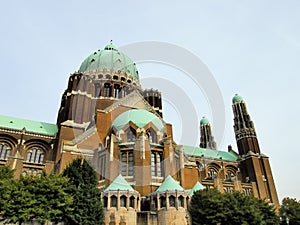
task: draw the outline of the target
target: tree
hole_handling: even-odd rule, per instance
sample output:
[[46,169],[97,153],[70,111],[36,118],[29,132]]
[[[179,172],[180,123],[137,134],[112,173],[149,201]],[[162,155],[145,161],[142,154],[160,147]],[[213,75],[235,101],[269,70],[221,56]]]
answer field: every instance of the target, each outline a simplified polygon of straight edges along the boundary
[[97,175],[93,168],[89,164],[86,160],[80,158],[76,159],[70,164],[67,167],[62,174],[70,179],[69,193],[73,195],[74,199],[73,205],[74,211],[67,215],[65,223],[72,225],[74,224],[79,225],[91,225],[102,224],[103,218],[103,208],[102,208],[100,191],[97,187],[98,182]]
[[6,191],[1,196],[2,202],[1,219],[7,223],[16,223],[21,224],[27,222],[36,221],[42,223],[53,221],[54,222],[62,221],[65,214],[69,214],[72,209],[70,206],[74,199],[66,192],[68,185],[68,179],[59,175],[50,174],[50,175],[44,174],[40,176],[30,176],[22,177],[18,180],[9,180],[9,182],[5,182],[2,187]]
[[14,170],[11,169],[7,166],[1,166],[0,169],[0,181],[2,181],[8,179],[13,179],[14,175]]
[[193,195],[189,209],[190,214],[192,218],[192,225],[205,224],[215,224],[238,225],[242,224],[257,225],[257,224],[264,225],[275,225],[279,223],[279,221],[274,208],[264,201],[253,197],[247,196],[239,192],[230,193],[222,194],[215,189],[204,189],[204,190],[196,192]]
[[280,210],[280,214],[282,221],[281,225],[282,224],[287,224],[287,220],[288,221],[290,225],[300,225],[300,202],[293,198],[292,198],[287,197],[282,200],[282,204]]

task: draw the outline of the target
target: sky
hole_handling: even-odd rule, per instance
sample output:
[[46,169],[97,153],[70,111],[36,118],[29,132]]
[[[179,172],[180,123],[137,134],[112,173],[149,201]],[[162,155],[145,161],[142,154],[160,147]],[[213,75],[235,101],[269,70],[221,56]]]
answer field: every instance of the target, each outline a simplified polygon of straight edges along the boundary
[[[188,1],[115,1],[80,1],[74,0],[58,1],[16,0],[1,2],[0,26],[1,30],[0,40],[1,80],[0,99],[1,103],[0,114],[10,116],[53,123],[55,123],[62,93],[67,86],[69,74],[78,70],[82,61],[95,50],[102,49],[112,39],[115,46],[124,46],[140,42],[153,41],[173,44],[194,54],[207,68],[213,76],[222,94],[225,107],[225,131],[222,140],[217,140],[218,148],[226,150],[228,143],[236,149],[233,128],[231,100],[235,93],[241,94],[247,104],[248,110],[255,125],[261,149],[264,154],[269,156],[280,201],[285,196],[299,198],[300,172],[300,150],[298,145],[300,125],[299,83],[300,59],[300,1],[258,0],[240,1],[236,0]],[[148,78],[163,78],[179,85],[188,96],[197,113],[194,121],[199,121],[203,115],[210,119],[213,127],[219,127],[214,122],[212,109],[205,93],[190,80],[186,74],[172,66],[151,63],[137,63],[142,85],[147,86]],[[184,119],[176,110],[176,103],[165,99],[164,104],[165,120],[174,124],[174,139],[179,142],[183,132],[182,128]],[[195,128],[194,134],[199,136],[199,131]],[[199,127],[192,123],[191,127]]]

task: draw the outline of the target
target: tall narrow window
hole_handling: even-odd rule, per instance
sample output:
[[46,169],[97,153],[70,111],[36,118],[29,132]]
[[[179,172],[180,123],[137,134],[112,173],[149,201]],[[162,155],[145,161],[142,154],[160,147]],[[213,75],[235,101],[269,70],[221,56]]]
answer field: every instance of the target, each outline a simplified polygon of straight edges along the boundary
[[99,161],[99,166],[100,172],[99,170],[100,174],[100,180],[106,179],[105,178],[105,174],[106,170],[105,172],[106,166],[106,157],[107,156],[104,155],[100,156]]
[[0,159],[3,160],[7,160],[9,155],[10,155],[11,151],[11,150],[10,146],[5,143],[0,143]]
[[110,97],[111,95],[111,85],[107,83],[105,83],[104,86],[104,97]]
[[121,97],[120,89],[121,91],[120,86],[121,85],[116,85],[118,84],[114,85],[114,98],[118,98],[117,99]]
[[152,177],[161,177],[163,176],[162,171],[162,164],[163,162],[162,157],[162,153],[158,152],[152,152],[151,155],[151,171]]
[[101,84],[100,83],[96,83],[94,84],[95,88],[95,97],[99,97],[101,92]]
[[149,135],[150,141],[152,143],[157,143],[157,134],[153,128],[149,128],[150,137]]
[[134,156],[132,151],[126,151],[121,154],[122,169],[121,174],[122,172],[122,176],[133,176],[134,174]]
[[134,129],[130,127],[126,130],[127,136],[127,141],[130,142],[137,140],[136,139],[136,134]]

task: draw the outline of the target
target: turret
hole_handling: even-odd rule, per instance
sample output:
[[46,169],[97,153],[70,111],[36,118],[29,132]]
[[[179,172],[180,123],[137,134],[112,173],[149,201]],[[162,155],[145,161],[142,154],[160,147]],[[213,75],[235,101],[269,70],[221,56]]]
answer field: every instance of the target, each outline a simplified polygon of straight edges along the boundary
[[212,131],[211,126],[208,119],[204,117],[203,117],[200,122],[200,145],[198,145],[202,148],[215,149],[217,148],[216,142],[214,140],[214,136],[212,135]]

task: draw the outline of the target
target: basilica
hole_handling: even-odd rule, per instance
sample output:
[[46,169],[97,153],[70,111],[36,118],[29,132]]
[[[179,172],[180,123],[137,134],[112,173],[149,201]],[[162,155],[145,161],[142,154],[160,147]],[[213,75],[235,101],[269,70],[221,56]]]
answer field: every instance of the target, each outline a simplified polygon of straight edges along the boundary
[[162,95],[157,89],[142,89],[139,79],[140,75],[134,62],[110,43],[101,50],[95,51],[82,62],[77,72],[70,74],[67,86],[62,96],[56,124],[52,124],[0,115],[0,166],[7,165],[15,170],[15,176],[39,175],[42,171],[60,173],[70,162],[78,157],[83,157],[96,169],[99,180],[99,187],[102,191],[101,198],[104,207],[105,225],[164,225],[169,224],[180,225],[189,224],[190,220],[187,209],[189,202],[195,191],[207,188],[215,188],[222,192],[240,191],[245,194],[264,199],[278,208],[279,204],[268,156],[264,155],[260,149],[253,121],[248,113],[246,103],[240,95],[234,95],[232,100],[233,126],[238,149],[233,149],[230,145],[224,150],[218,149],[213,135],[213,129],[208,119],[204,117],[199,121],[200,137],[199,146],[182,145],[174,141],[173,136],[172,124],[163,120]]

